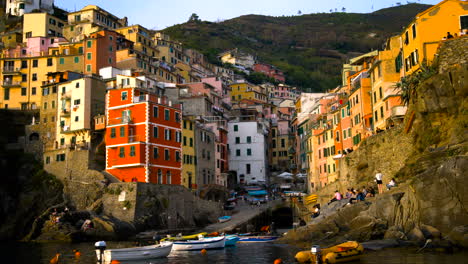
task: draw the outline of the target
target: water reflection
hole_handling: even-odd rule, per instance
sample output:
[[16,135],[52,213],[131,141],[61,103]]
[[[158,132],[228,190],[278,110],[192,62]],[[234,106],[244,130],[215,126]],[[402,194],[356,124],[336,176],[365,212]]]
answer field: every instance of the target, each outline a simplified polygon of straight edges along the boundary
[[[186,264],[210,264],[214,263],[231,264],[246,263],[251,264],[272,264],[276,258],[280,258],[286,263],[294,263],[294,256],[299,249],[286,245],[263,243],[256,244],[238,244],[237,247],[232,247],[221,250],[212,250],[203,255],[199,252],[173,252],[168,258],[148,260],[136,262],[124,262],[132,264]],[[88,243],[71,244],[55,243],[38,244],[28,243],[16,243],[0,244],[0,253],[3,258],[0,263],[7,263],[48,264],[51,258],[57,253],[62,254],[62,258],[60,263],[70,263],[74,264],[89,263],[96,263],[96,259],[93,244],[95,243]],[[359,262],[353,263],[373,264],[377,263],[382,264],[398,264],[402,263],[413,264],[466,263],[467,263],[468,255],[468,251],[459,252],[454,254],[432,253],[417,253],[415,249],[389,249],[381,251],[367,251]],[[119,248],[132,246],[134,242],[108,242],[108,248]],[[79,259],[75,259],[73,253],[73,249],[79,250],[82,254]]]

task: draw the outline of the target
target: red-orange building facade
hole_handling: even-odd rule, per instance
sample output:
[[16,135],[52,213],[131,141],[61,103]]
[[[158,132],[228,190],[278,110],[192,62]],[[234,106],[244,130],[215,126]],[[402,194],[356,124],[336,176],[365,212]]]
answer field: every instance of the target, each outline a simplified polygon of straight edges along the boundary
[[164,97],[159,97],[143,89],[136,88],[110,89],[107,95],[107,105],[106,116],[107,120],[106,137],[106,171],[122,181],[128,182],[133,181],[163,184],[181,184],[181,136],[182,132],[181,127],[182,114],[179,105],[173,105]]

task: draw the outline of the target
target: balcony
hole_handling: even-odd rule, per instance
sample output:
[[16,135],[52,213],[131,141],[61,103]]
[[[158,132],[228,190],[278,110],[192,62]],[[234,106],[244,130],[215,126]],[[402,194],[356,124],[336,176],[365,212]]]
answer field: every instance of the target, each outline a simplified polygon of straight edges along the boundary
[[60,113],[60,116],[63,117],[70,117],[70,109],[62,109]]
[[3,87],[8,88],[17,87],[21,87],[21,82],[8,80],[6,80],[1,83],[2,88]]
[[142,135],[132,135],[128,137],[128,143],[141,142],[145,142],[145,137]]
[[131,124],[133,123],[133,119],[131,117],[127,116],[122,116],[124,117],[120,117],[111,119],[108,120],[108,125],[118,125],[127,124]]
[[21,68],[16,68],[12,66],[6,66],[2,69],[2,73],[5,75],[17,75],[21,74],[20,69]]
[[407,107],[405,106],[396,106],[392,108],[392,113],[391,117],[394,118],[401,117],[405,115],[407,110]]

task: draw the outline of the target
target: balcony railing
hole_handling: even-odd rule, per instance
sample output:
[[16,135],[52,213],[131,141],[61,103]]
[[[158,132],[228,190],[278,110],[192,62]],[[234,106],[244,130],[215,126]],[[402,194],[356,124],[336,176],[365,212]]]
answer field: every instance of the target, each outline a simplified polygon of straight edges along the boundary
[[62,109],[60,113],[60,116],[65,117],[71,116],[70,115],[70,109]]
[[145,137],[141,135],[133,135],[128,137],[128,141],[129,143],[138,142],[143,142],[145,141]]
[[7,74],[11,73],[9,74],[16,73],[20,73],[20,68],[16,68],[12,66],[4,66],[3,70],[3,74]]
[[108,121],[108,125],[116,125],[125,124],[129,124],[133,123],[133,119],[132,118],[128,116],[123,116],[125,117],[121,117],[110,119]]
[[3,87],[19,87],[21,86],[21,82],[8,80],[3,81],[1,84]]

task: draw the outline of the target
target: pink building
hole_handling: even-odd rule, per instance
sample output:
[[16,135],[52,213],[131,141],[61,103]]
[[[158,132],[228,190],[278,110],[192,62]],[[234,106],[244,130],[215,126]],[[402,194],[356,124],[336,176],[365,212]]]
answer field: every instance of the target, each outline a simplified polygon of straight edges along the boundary
[[254,71],[262,73],[279,81],[284,83],[285,82],[285,78],[284,73],[272,65],[261,63],[255,63],[253,69]]
[[29,57],[44,56],[49,54],[49,48],[57,48],[60,43],[67,43],[66,39],[59,37],[33,37],[27,39],[26,45],[20,45],[15,48],[3,51],[2,56],[5,57]]

